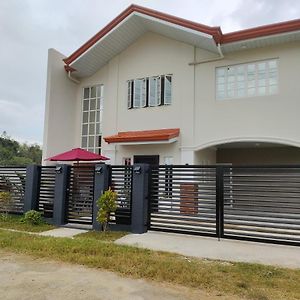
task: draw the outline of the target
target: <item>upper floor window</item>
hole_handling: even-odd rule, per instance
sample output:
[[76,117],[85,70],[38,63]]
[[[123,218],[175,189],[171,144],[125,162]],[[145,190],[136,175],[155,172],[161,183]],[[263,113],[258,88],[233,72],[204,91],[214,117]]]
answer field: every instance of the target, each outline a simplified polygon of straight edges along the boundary
[[94,86],[83,88],[82,113],[82,117],[81,140],[81,147],[86,150],[96,153],[101,153],[101,148],[102,126],[103,104],[103,85],[98,85]]
[[248,97],[261,96],[276,94],[278,91],[278,59],[272,59],[268,60],[262,61],[216,68],[216,96],[217,100]]
[[161,75],[159,76],[155,76],[142,78],[133,80],[129,80],[127,83],[128,90],[127,91],[127,97],[128,109],[135,108],[147,107],[151,107],[163,105],[170,105],[172,100],[172,75]]

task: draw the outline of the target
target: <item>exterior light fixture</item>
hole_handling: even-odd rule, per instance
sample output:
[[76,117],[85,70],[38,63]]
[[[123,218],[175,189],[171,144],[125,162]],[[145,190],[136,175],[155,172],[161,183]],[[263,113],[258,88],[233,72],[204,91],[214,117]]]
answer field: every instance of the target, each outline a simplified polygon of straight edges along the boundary
[[133,170],[134,173],[137,174],[141,174],[141,166],[135,166]]
[[55,171],[56,174],[61,174],[62,172],[62,166],[56,166]]
[[96,166],[95,169],[95,173],[100,174],[103,172],[103,167],[101,166]]

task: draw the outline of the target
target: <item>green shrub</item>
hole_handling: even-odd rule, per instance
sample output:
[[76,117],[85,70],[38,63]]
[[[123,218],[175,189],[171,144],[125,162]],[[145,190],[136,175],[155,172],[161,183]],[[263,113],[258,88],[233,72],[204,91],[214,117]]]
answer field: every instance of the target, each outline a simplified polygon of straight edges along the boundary
[[31,211],[26,212],[23,219],[23,222],[33,225],[38,225],[44,223],[42,216],[42,213],[34,210],[29,210]]
[[105,191],[99,199],[98,198],[97,204],[99,208],[99,210],[97,216],[97,221],[102,225],[103,231],[107,231],[109,222],[110,221],[111,213],[116,211],[117,205],[116,203],[117,199],[117,193],[113,191],[112,191],[110,187],[109,190]]
[[8,217],[9,210],[12,200],[13,200],[10,192],[6,191],[8,192],[0,192],[0,206],[1,216],[3,219],[7,219]]

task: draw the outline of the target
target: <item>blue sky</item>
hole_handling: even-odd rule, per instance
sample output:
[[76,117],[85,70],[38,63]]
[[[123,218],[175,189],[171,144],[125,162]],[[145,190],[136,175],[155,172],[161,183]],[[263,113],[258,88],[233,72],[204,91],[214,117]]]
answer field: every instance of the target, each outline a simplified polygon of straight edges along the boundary
[[46,81],[47,53],[48,48],[54,48],[66,55],[71,53],[98,31],[129,5],[133,3],[151,8],[201,23],[213,26],[221,26],[223,32],[227,32],[270,23],[300,18],[300,1],[296,0],[191,0],[143,0],[137,1],[117,0],[111,1],[101,0],[0,0],[0,34],[1,38],[0,57],[0,133],[6,131],[11,136],[23,142],[36,143],[42,144]]

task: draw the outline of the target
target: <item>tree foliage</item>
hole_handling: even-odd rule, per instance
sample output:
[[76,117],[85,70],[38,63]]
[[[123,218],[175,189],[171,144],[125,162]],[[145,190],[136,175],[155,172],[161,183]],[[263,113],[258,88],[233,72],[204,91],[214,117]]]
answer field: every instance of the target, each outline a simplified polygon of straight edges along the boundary
[[31,164],[41,164],[42,152],[41,147],[37,144],[30,145],[26,143],[20,143],[12,138],[4,131],[0,137],[0,166],[17,165],[19,166]]

